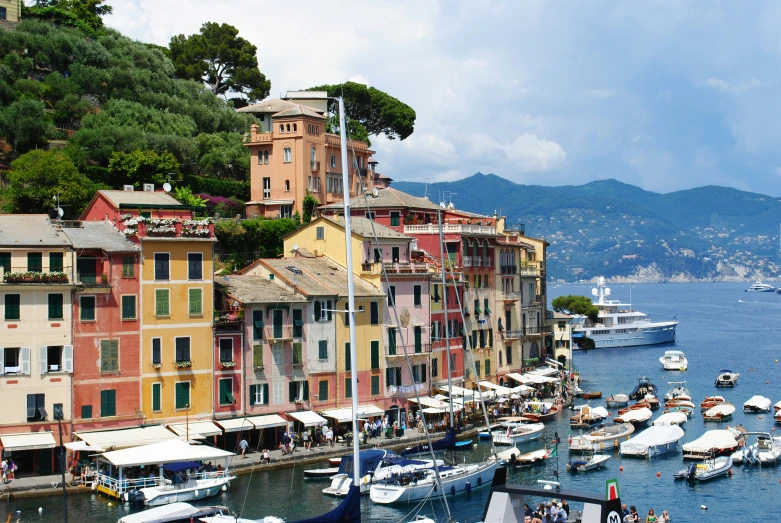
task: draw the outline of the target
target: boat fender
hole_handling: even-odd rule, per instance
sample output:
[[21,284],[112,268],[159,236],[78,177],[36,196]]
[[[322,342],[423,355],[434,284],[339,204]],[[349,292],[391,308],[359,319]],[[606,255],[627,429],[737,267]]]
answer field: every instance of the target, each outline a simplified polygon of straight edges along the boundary
[[221,490],[224,492],[227,492],[228,488],[227,484],[225,485],[223,485]]
[[465,485],[465,488],[467,493],[471,493],[472,487],[471,488],[471,484],[468,480]]
[[478,486],[482,486],[482,478],[480,477],[478,477]]
[[451,495],[453,495],[453,497],[456,493],[456,489],[455,485],[452,485],[450,491]]
[[196,497],[197,499],[200,495],[200,492],[197,488],[194,492],[195,499]]
[[206,496],[210,496],[211,494],[211,489],[207,489],[206,494]]

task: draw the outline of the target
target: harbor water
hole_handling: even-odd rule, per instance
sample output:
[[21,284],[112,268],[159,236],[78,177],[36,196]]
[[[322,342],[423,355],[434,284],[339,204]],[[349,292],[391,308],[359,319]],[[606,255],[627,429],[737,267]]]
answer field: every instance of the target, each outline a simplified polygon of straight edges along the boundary
[[[743,414],[742,404],[755,394],[769,397],[774,404],[781,399],[781,336],[778,319],[781,315],[781,295],[770,293],[746,293],[747,283],[726,284],[636,284],[630,288],[633,306],[657,320],[679,319],[676,345],[595,350],[575,353],[574,363],[580,372],[584,391],[602,391],[603,399],[590,402],[604,407],[604,398],[613,393],[632,391],[638,377],[648,376],[664,395],[668,381],[685,381],[696,405],[707,396],[722,395],[738,409],[729,424],[742,424],[748,431],[771,431],[776,427],[772,414]],[[545,438],[520,447],[522,452],[535,450],[552,441],[555,431],[561,436],[557,457],[538,467],[512,470],[508,478],[510,483],[534,484],[538,479],[554,480],[557,466],[562,488],[603,494],[606,480],[618,477],[622,502],[635,506],[642,517],[653,507],[657,514],[666,509],[676,523],[703,519],[744,521],[765,518],[781,494],[781,466],[734,466],[732,477],[723,477],[699,484],[673,480],[673,472],[685,467],[680,451],[647,460],[621,458],[616,451],[604,469],[576,474],[566,472],[569,411],[553,423],[546,424]],[[327,483],[303,479],[303,467],[268,472],[261,470],[236,478],[229,491],[209,500],[207,504],[225,504],[246,518],[258,519],[271,514],[291,521],[324,513],[339,502],[320,493]],[[112,523],[133,509],[110,498],[94,495],[72,496],[69,500],[69,520]],[[62,521],[62,500],[56,497],[11,501],[0,505],[0,518],[11,512],[24,523],[52,523]],[[433,499],[419,510],[414,505],[376,506],[366,496],[362,501],[364,521],[409,521],[417,511],[444,519],[444,509],[440,499]],[[488,490],[484,489],[448,500],[451,513],[458,522],[480,521]],[[687,372],[663,371],[658,360],[667,348],[685,351],[690,366]],[[681,444],[696,439],[707,430],[725,427],[718,423],[704,423],[699,408],[684,426],[685,434]],[[719,370],[727,367],[741,374],[735,389],[715,389],[714,382]],[[549,300],[564,294],[591,294],[591,285],[566,285],[549,289]],[[480,461],[489,451],[489,444],[479,442],[471,451],[458,453],[459,460]],[[629,302],[630,285],[612,285],[612,299]],[[781,424],[774,433],[781,433]]]

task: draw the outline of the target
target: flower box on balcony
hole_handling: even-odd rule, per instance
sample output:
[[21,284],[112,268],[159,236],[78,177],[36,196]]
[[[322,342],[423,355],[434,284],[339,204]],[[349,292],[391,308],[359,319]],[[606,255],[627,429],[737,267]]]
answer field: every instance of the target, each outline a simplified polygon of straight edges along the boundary
[[223,361],[219,363],[222,368],[233,368],[236,366],[236,362],[234,361]]
[[177,361],[176,364],[178,368],[188,368],[192,367],[193,363],[190,359],[185,361]]
[[152,367],[157,370],[161,369],[162,367],[162,363],[155,363],[157,364],[152,364]]

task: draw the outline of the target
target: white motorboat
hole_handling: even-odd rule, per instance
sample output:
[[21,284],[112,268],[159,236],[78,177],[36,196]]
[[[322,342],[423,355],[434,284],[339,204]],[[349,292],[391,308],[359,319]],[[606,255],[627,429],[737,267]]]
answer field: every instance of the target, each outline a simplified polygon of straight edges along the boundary
[[715,406],[704,412],[704,421],[713,421],[720,422],[729,420],[736,410],[734,406],[728,403],[724,403]]
[[507,417],[499,419],[500,423],[498,427],[491,433],[494,443],[498,445],[506,445],[513,446],[535,440],[542,436],[544,428],[544,424],[540,423],[525,423],[529,419],[524,417]]
[[723,369],[719,371],[719,374],[715,382],[716,387],[733,387],[735,386],[740,374],[738,373],[734,373],[728,369]]
[[596,428],[585,434],[571,437],[569,441],[569,450],[572,452],[581,452],[607,450],[617,448],[621,441],[627,441],[635,431],[635,427],[630,423],[622,423],[622,424],[602,426]]
[[732,429],[728,428],[724,430],[712,430],[708,431],[700,437],[682,446],[683,454],[684,459],[705,459],[714,454],[719,455],[730,455],[738,449],[744,439],[744,435],[736,429]]
[[690,391],[685,387],[685,380],[680,382],[668,382],[668,391],[664,396],[664,400],[667,401],[678,399],[692,400],[691,399]]
[[231,517],[231,521],[233,521],[233,517],[230,510],[226,507],[222,506],[199,506],[197,507],[185,502],[177,502],[153,508],[120,517],[117,523],[188,523],[192,521],[199,521],[203,518],[217,516]]
[[601,423],[609,416],[609,412],[603,407],[592,407],[589,405],[580,405],[573,408],[578,412],[570,418],[570,427],[589,427]]
[[703,463],[692,463],[685,469],[680,470],[674,473],[675,479],[682,479],[703,481],[712,479],[725,474],[731,469],[733,462],[730,456],[711,457]]
[[664,370],[685,371],[688,369],[688,362],[683,352],[675,350],[665,351],[663,356],[659,358]]
[[778,462],[781,457],[781,436],[773,436],[767,432],[747,432],[746,436],[756,435],[756,442],[737,451],[731,455],[733,462],[737,463],[760,464],[774,464]]
[[629,396],[623,393],[614,394],[606,398],[606,406],[609,408],[620,408],[628,406]]
[[774,405],[774,410],[777,412],[781,411],[781,400]]
[[774,292],[775,288],[768,284],[764,283],[757,279],[747,290],[746,288],[745,292]]
[[753,413],[759,413],[770,412],[771,408],[771,400],[768,398],[760,395],[756,395],[747,400],[744,404],[744,412]]
[[[192,445],[185,441],[177,439],[104,453],[98,456],[94,483],[96,490],[122,500],[152,506],[158,506],[176,502],[197,500],[216,495],[235,478],[228,471],[229,458],[236,454],[204,445]],[[126,477],[126,468],[154,465],[158,474],[132,479]],[[199,471],[200,462],[221,460],[221,469],[214,471]],[[115,470],[114,475],[101,472]]]
[[619,416],[614,418],[615,423],[630,423],[637,428],[647,425],[653,414],[649,408],[644,407],[639,409],[630,410]]
[[592,324],[583,316],[576,316],[572,334],[573,348],[579,349],[577,342],[579,338],[586,337],[593,340],[596,348],[624,347],[650,345],[674,342],[676,329],[678,322],[674,321],[652,322],[647,315],[632,308],[631,303],[623,303],[619,301],[606,299],[611,293],[610,289],[605,286],[605,277],[600,277],[596,288],[592,289],[592,295],[597,299],[592,303],[599,309],[598,323]]
[[620,444],[620,454],[628,456],[648,458],[666,453],[678,449],[680,441],[684,435],[684,431],[677,425],[669,425],[667,426],[652,426],[634,437]]
[[775,413],[775,417],[776,423],[780,423],[781,425],[781,410],[780,410]]
[[603,467],[611,457],[610,455],[599,453],[595,453],[592,451],[588,451],[579,459],[568,460],[567,469],[572,472],[588,471],[597,469]]
[[680,426],[684,424],[688,419],[687,413],[681,412],[665,412],[652,422],[652,426],[665,426],[676,425]]
[[[372,484],[370,491],[370,497],[373,502],[380,504],[386,504],[416,502],[426,499],[437,492],[437,479],[433,470],[426,470],[398,476],[383,483]],[[501,461],[492,455],[486,462],[475,464],[467,464],[450,467],[438,467],[439,476],[444,493],[450,495],[454,495],[490,485]]]
[[519,466],[530,466],[544,463],[552,454],[552,449],[544,448],[522,454],[521,454],[518,448],[511,448],[511,449],[496,453],[497,458],[503,461],[508,466],[516,467]]
[[[402,458],[391,450],[374,449],[362,451],[359,456],[359,471],[361,478],[361,493],[368,493],[372,483],[383,481],[393,476],[433,468],[434,460],[418,460]],[[340,463],[338,473],[331,477],[331,484],[321,491],[325,494],[337,496],[346,496],[352,483],[351,473],[354,461],[352,455],[345,455]],[[436,460],[438,466],[444,466],[443,460]]]

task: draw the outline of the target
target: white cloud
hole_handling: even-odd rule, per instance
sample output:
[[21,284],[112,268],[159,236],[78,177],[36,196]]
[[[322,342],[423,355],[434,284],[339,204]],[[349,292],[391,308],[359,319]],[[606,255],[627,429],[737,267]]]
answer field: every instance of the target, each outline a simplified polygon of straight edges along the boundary
[[516,163],[516,169],[522,172],[546,172],[560,168],[565,162],[567,155],[563,148],[554,141],[540,138],[534,133],[525,133],[504,147],[510,161]]
[[736,84],[732,84],[726,81],[716,78],[711,77],[699,83],[698,86],[717,90],[725,94],[740,94],[756,88],[764,86],[763,82],[755,78],[752,78],[747,81]]

